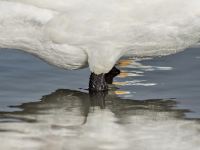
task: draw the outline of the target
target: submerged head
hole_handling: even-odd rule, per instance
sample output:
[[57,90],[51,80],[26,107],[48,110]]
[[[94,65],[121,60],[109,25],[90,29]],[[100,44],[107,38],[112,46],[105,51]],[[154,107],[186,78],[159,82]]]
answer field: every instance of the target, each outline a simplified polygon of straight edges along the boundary
[[92,92],[100,91],[104,91],[108,90],[108,86],[105,79],[105,74],[101,74],[97,75],[95,73],[91,73],[90,77],[89,86],[89,91]]
[[112,84],[113,80],[113,78],[119,74],[120,74],[120,70],[115,67],[113,67],[108,73],[104,74],[103,73],[98,75],[94,73],[91,73],[90,77],[89,86],[89,91],[92,92],[103,91],[107,91],[108,89],[108,84]]

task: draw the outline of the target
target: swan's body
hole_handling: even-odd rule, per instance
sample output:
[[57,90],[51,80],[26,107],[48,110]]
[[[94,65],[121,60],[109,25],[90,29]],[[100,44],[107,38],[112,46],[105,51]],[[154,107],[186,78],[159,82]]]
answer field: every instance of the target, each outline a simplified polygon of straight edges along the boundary
[[37,56],[51,64],[62,68],[69,69],[77,69],[83,67],[87,64],[87,56],[85,52],[79,48],[75,46],[71,46],[67,44],[62,44],[56,43],[49,39],[45,31],[45,27],[48,23],[58,13],[51,11],[37,8],[32,6],[20,4],[16,3],[0,2],[0,34],[0,47],[11,48],[19,49]]
[[182,50],[187,47],[196,43],[200,40],[200,1],[198,0],[145,0],[57,0],[55,3],[54,0],[0,0],[0,47],[20,49],[37,56],[53,65],[67,69],[77,69],[89,65],[91,72],[98,74],[108,73],[120,57],[125,55],[138,57],[139,56],[157,56],[175,53]]

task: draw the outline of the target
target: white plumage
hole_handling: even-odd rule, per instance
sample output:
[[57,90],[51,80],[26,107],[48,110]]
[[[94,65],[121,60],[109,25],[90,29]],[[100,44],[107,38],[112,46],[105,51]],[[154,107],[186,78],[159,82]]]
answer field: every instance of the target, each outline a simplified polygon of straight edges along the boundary
[[89,64],[90,70],[96,74],[107,73],[115,64],[121,56],[132,56],[136,57],[151,56],[160,56],[175,53],[183,49],[196,43],[200,40],[200,0],[194,0],[131,0],[56,0],[0,0],[0,47],[20,49],[37,56],[51,64],[67,69],[76,69],[84,67]]

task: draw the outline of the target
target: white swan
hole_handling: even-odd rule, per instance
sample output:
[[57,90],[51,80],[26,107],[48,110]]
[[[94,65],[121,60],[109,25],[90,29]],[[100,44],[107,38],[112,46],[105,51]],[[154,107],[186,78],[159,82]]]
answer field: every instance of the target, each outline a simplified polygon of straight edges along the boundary
[[105,82],[99,75],[103,76],[111,70],[120,57],[124,56],[132,56],[136,57],[145,56],[157,56],[175,53],[182,50],[187,47],[196,43],[200,40],[200,0],[194,0],[130,0],[57,0],[56,2],[53,0],[0,0],[0,47],[7,48],[12,48],[19,49],[37,56],[51,64],[66,69],[77,69],[85,67],[89,65],[90,70],[94,73],[92,77],[98,80],[102,79],[99,86],[95,86],[98,82],[91,83],[94,90],[103,90],[108,87],[101,82]]

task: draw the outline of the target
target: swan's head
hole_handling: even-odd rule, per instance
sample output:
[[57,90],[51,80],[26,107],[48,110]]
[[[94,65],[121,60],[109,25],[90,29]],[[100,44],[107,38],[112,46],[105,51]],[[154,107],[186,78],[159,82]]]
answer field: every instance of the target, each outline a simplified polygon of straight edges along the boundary
[[115,67],[113,67],[108,73],[104,74],[103,73],[98,75],[94,74],[96,73],[91,73],[90,77],[89,88],[90,93],[96,92],[99,91],[107,91],[108,89],[108,84],[112,84],[113,80],[113,78],[119,74],[120,74],[120,70]]

